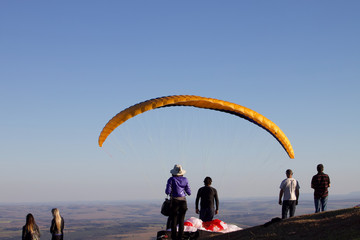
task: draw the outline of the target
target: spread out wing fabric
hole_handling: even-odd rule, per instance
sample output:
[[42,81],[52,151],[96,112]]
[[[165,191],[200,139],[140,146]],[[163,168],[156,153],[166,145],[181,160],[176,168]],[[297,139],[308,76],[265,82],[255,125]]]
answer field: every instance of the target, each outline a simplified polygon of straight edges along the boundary
[[190,95],[175,95],[171,96],[168,96],[156,98],[144,101],[129,107],[125,109],[113,117],[105,126],[100,134],[98,142],[100,147],[102,147],[103,143],[113,130],[126,121],[135,116],[150,110],[164,107],[181,106],[190,106],[200,108],[215,110],[226,113],[232,114],[245,119],[261,127],[270,133],[282,146],[288,154],[290,158],[294,158],[294,152],[291,143],[281,129],[273,122],[264,116],[246,107],[233,103],[216,99]]

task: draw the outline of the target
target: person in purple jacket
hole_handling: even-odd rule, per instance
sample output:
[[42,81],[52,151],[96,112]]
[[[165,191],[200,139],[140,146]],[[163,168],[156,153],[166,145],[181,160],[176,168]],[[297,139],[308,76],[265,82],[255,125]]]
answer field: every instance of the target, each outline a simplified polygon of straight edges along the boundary
[[[173,176],[168,179],[166,186],[165,193],[170,196],[171,200],[171,216],[170,214],[171,222],[171,239],[182,239],[184,228],[184,221],[186,212],[188,208],[187,207],[186,195],[191,195],[191,190],[187,178],[182,176],[187,172],[180,165],[176,164],[170,172]],[[177,232],[177,224],[179,224],[178,235]]]

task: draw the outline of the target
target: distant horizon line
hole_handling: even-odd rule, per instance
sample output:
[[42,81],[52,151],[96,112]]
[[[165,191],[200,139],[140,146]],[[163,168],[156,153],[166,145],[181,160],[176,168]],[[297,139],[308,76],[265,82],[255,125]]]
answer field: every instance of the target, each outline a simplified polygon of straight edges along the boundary
[[[91,204],[108,203],[106,204],[113,203],[118,203],[129,204],[142,203],[146,202],[150,204],[155,204],[161,202],[165,197],[160,198],[141,199],[105,200],[71,200],[49,201],[27,201],[19,202],[15,201],[11,202],[0,202],[0,205],[33,205],[44,204],[48,205],[52,204]],[[230,201],[243,200],[241,201],[248,200],[260,200],[258,201],[270,200],[279,197],[276,195],[271,196],[260,196],[238,197],[225,197],[220,200],[225,202]],[[355,200],[352,198],[360,199],[360,191],[355,191],[344,194],[329,194],[329,197],[334,200]],[[304,200],[307,201],[312,200],[313,194],[309,192],[307,193],[300,193],[300,200]]]

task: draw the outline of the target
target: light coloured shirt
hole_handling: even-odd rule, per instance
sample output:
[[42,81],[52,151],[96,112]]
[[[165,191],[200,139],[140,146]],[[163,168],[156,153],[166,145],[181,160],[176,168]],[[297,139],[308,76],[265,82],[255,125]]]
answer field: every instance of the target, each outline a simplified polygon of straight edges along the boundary
[[296,200],[296,196],[295,192],[296,188],[298,191],[300,188],[300,186],[297,180],[293,178],[287,178],[283,180],[280,185],[280,189],[282,189],[284,193],[284,197],[283,200]]

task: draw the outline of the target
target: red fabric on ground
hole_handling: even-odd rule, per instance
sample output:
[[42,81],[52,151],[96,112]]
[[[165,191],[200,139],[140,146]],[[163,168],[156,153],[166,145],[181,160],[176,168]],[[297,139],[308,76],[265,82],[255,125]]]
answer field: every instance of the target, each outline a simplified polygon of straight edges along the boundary
[[194,225],[190,222],[186,222],[188,221],[184,222],[184,226],[188,226],[192,227]]
[[225,229],[223,227],[221,224],[222,221],[218,219],[214,219],[214,220],[206,222],[202,222],[204,223],[202,224],[205,229],[211,231],[217,232]]

